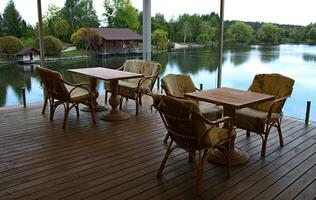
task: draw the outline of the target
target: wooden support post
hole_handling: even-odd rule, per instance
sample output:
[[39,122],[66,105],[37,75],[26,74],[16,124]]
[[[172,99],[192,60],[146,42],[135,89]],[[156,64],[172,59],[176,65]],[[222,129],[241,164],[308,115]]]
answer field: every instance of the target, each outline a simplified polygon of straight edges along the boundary
[[201,83],[199,88],[201,92],[203,89],[203,84],[202,85]]
[[307,101],[306,113],[305,120],[305,125],[308,125],[309,121],[310,113],[311,101]]
[[22,87],[22,98],[24,109],[26,106],[26,100],[25,87]]

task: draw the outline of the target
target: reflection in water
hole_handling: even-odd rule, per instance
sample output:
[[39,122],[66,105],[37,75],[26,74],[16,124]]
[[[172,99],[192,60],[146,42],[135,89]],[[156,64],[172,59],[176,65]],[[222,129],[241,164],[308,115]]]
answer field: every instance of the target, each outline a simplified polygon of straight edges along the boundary
[[303,57],[304,61],[309,62],[316,63],[316,53],[314,54],[307,53],[303,54]]
[[[296,80],[292,96],[288,101],[285,107],[285,114],[296,117],[303,118],[305,113],[306,99],[316,103],[316,93],[310,91],[315,89],[316,63],[316,47],[304,45],[281,45],[279,46],[253,46],[249,47],[235,46],[225,46],[223,58],[223,81],[222,85],[243,89],[247,88],[251,82],[253,77],[257,73],[270,73],[272,72],[284,74]],[[152,55],[152,59],[161,63],[162,67],[160,74],[162,77],[169,73],[180,73],[189,74],[197,85],[203,82],[205,90],[215,87],[216,69],[216,49],[204,48],[196,48],[194,49],[183,49],[175,51],[156,54]],[[19,66],[15,64],[0,64],[0,106],[7,106],[21,104],[22,99],[21,92],[22,87],[25,87],[27,92],[27,103],[39,102],[43,102],[43,94],[39,79],[30,66]],[[126,59],[133,59],[138,57],[92,57],[92,58],[76,60],[66,60],[49,63],[48,67],[62,73],[67,81],[74,83],[88,81],[87,77],[67,72],[67,69],[75,68],[98,67],[106,67],[114,69],[119,67],[124,63]],[[99,80],[98,87],[99,92],[103,95],[103,82]],[[311,119],[316,120],[316,112],[311,111]],[[295,67],[300,66],[299,70]]]
[[260,58],[262,63],[269,63],[278,60],[280,56],[280,46],[270,46],[262,45],[264,46],[259,46],[258,49],[260,53]]
[[232,45],[227,48],[230,50],[231,55],[230,59],[232,63],[236,66],[243,64],[249,60],[250,56],[251,47],[250,46],[242,45]]

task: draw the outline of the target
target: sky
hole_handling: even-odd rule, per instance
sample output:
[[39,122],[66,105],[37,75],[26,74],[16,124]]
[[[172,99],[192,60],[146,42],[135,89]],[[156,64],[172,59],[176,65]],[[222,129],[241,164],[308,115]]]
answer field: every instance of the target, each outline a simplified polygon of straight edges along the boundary
[[[316,0],[236,0],[225,0],[225,20],[257,21],[260,22],[269,22],[283,24],[306,25],[310,23],[316,23]],[[210,13],[213,11],[219,13],[220,0],[151,0],[152,4],[152,15],[163,13],[167,20],[185,13],[192,14],[205,14]],[[15,4],[23,19],[25,19],[27,23],[34,25],[37,21],[37,0],[14,0]],[[51,3],[57,6],[62,7],[65,1],[66,0],[42,0],[43,15]],[[102,19],[103,5],[103,0],[94,0],[94,6],[96,9],[100,19]],[[132,4],[139,10],[142,10],[142,4],[143,0],[131,0]],[[0,0],[0,13],[2,13],[8,1],[9,0]]]

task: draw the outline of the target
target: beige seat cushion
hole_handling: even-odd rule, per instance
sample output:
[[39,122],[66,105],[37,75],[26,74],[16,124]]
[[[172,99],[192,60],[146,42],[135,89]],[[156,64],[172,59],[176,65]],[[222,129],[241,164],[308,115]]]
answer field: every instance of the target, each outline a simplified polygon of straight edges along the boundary
[[[204,145],[210,147],[210,146],[212,147],[221,142],[226,140],[228,136],[228,129],[222,128],[220,128],[215,126],[208,132],[208,136],[207,136],[204,141]],[[234,129],[233,129],[232,133],[232,137],[235,137],[236,135],[236,133]],[[209,127],[211,126],[206,126]]]
[[[252,131],[257,132],[263,132],[264,130],[265,122],[266,124],[267,120],[268,113],[263,111],[257,110],[250,108],[244,108],[236,111],[235,120],[235,125],[236,123],[238,127]],[[272,113],[271,118],[272,121],[278,119],[282,117],[282,115],[278,113]]]
[[[138,84],[138,83],[123,81],[119,81],[119,85],[118,92],[119,95],[124,95],[122,96],[133,98],[135,97]],[[150,88],[148,87],[140,87],[141,94],[142,93],[148,93],[150,92]]]
[[[70,101],[72,102],[83,101],[87,99],[89,99],[89,92],[85,89],[78,87],[74,89],[70,94]],[[69,93],[74,87],[73,86],[65,85],[67,90],[68,90]]]
[[211,121],[216,120],[222,117],[222,109],[221,107],[214,104],[209,103],[200,101],[199,103],[199,107],[200,111],[204,117]]

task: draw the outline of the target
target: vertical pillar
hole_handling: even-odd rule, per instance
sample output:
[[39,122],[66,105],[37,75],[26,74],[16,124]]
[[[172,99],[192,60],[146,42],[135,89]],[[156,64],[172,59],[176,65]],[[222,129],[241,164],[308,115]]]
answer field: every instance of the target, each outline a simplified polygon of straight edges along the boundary
[[37,0],[38,11],[38,15],[39,31],[39,38],[40,54],[40,63],[43,68],[45,64],[45,62],[44,48],[43,35],[43,30],[42,15],[41,0]]
[[151,0],[143,0],[143,59],[146,60],[151,60]]
[[223,50],[224,36],[223,38],[224,32],[224,1],[226,0],[221,0],[220,11],[220,20],[219,33],[218,48],[218,57],[217,64],[218,62],[217,73],[217,88],[221,87],[222,75],[222,64]]

